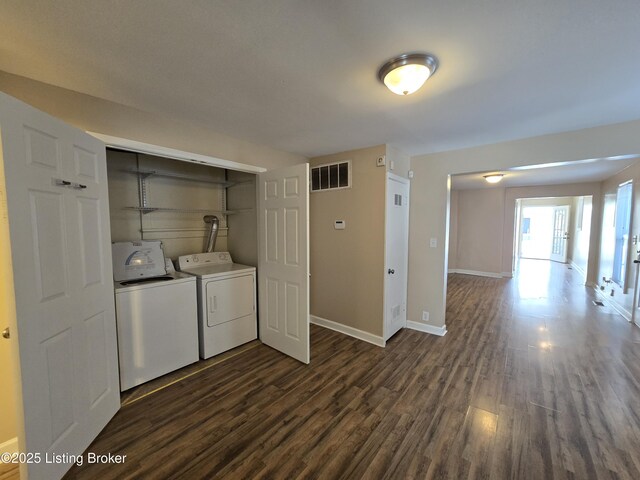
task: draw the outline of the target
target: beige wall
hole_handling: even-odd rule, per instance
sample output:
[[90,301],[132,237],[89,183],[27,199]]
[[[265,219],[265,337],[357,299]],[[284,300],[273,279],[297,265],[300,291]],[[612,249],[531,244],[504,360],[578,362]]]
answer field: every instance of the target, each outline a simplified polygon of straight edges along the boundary
[[[130,173],[138,168],[142,171],[157,171],[202,178],[202,182],[150,175],[145,181],[149,206],[188,209],[209,210],[213,213],[224,209],[225,187],[207,181],[225,181],[225,170],[223,169],[142,154],[107,150],[107,165],[109,185],[109,199],[112,241],[153,240],[162,240],[165,256],[177,261],[178,256],[203,251],[208,229],[203,220],[204,213],[172,212],[154,212],[146,214],[126,208],[139,206],[138,183],[137,175]],[[215,251],[228,251],[226,217],[218,214],[220,221],[219,235],[215,247]]]
[[[638,186],[640,182],[640,161],[602,183],[602,191],[603,195],[601,201],[603,216],[600,222],[601,230],[601,242],[602,246],[598,268],[598,285],[605,286],[604,292],[609,300],[613,302],[630,317],[632,312],[633,295],[635,284],[635,266],[632,262],[637,256],[636,251],[640,249],[640,245],[630,245],[630,257],[627,269],[627,286],[624,290],[614,283],[604,284],[601,277],[610,278],[612,273],[614,247],[608,239],[612,237],[615,242],[615,229],[613,221],[615,209],[617,190],[619,185],[628,181],[633,180],[632,220],[630,231],[630,237],[640,234],[640,194],[638,194]],[[609,296],[612,289],[615,296]]]
[[408,173],[410,169],[410,156],[406,154],[398,148],[392,145],[386,144],[386,167],[387,171],[408,179]]
[[[511,276],[514,267],[513,261],[516,221],[516,199],[523,199],[521,205],[573,205],[576,192],[599,194],[600,187],[598,183],[579,184],[521,187],[503,188],[499,187],[451,191],[450,204],[451,213],[449,243],[449,271],[470,271],[494,275]],[[596,247],[592,252],[592,261],[591,280],[595,282],[596,270],[595,266],[597,251]],[[573,258],[573,242],[568,245],[568,257]],[[584,255],[588,254],[588,242],[586,247],[582,245]],[[569,228],[573,230],[574,226],[571,219]],[[580,232],[583,238],[585,232]],[[588,236],[587,242],[592,238]]]
[[449,272],[458,268],[458,260],[457,262],[458,254],[457,250],[458,240],[458,229],[459,207],[459,190],[451,190],[450,195],[449,231],[448,254],[448,266]]
[[[439,327],[445,324],[445,313],[448,236],[449,182],[448,178],[450,174],[506,169],[514,166],[533,165],[547,162],[572,161],[583,159],[607,157],[626,154],[636,154],[640,152],[640,121],[623,123],[464,149],[411,157],[411,168],[415,174],[411,188],[408,320],[420,322],[422,310],[430,311],[430,324]],[[437,238],[437,248],[429,248],[429,238]],[[504,229],[504,235],[509,235],[508,229]]]
[[458,192],[457,207],[457,220],[452,219],[451,224],[457,224],[457,244],[449,254],[450,259],[455,254],[454,264],[458,270],[465,270],[500,275],[501,271],[504,203],[505,191],[501,188],[493,188],[489,189],[462,190]]
[[[571,252],[571,263],[582,275],[586,275],[589,257],[590,247],[593,200],[591,196],[582,196],[580,197],[575,197],[572,216],[572,220],[573,228],[571,238],[572,247]],[[598,244],[593,244],[593,249],[594,255],[598,249]],[[578,217],[582,217],[581,223]]]
[[229,210],[245,210],[240,213],[228,216],[228,235],[227,239],[230,252],[234,262],[257,267],[258,261],[257,206],[256,175],[247,173],[228,171],[228,179],[238,183],[227,189],[227,202]]
[[[310,287],[312,315],[365,331],[378,336],[383,336],[384,227],[386,168],[376,167],[376,158],[387,153],[385,145],[310,159],[312,165],[348,160],[352,160],[352,188],[310,193],[310,258],[311,278]],[[346,221],[346,230],[334,230],[334,221],[340,219]]]
[[94,132],[180,150],[267,168],[268,169],[306,162],[306,157],[255,144],[214,131],[200,125],[181,121],[167,116],[146,112],[109,101],[32,80],[0,71],[0,90],[81,129]]

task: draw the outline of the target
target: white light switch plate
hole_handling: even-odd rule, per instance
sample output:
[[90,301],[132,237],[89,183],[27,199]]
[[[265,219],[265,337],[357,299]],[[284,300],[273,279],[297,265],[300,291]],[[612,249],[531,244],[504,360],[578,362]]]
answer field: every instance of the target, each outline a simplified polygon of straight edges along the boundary
[[434,237],[430,239],[430,247],[433,248],[437,248],[437,238]]

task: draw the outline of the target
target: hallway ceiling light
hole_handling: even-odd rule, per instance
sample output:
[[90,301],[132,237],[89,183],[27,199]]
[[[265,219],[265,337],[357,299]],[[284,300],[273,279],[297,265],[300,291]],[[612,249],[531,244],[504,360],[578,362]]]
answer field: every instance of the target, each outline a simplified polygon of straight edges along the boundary
[[490,175],[485,175],[483,176],[488,183],[494,184],[500,182],[504,176],[504,174],[488,174]]
[[421,53],[402,54],[390,60],[381,67],[378,73],[379,80],[383,83],[394,93],[401,95],[408,95],[417,91],[436,70],[438,66],[436,58],[430,55]]

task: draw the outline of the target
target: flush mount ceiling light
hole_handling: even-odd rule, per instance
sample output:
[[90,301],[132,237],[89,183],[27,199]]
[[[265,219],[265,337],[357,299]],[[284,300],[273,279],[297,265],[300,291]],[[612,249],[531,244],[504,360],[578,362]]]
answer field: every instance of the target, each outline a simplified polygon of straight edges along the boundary
[[378,73],[379,80],[383,83],[394,93],[401,95],[408,95],[417,91],[436,70],[438,66],[436,58],[427,54],[415,53],[401,55],[390,60],[381,67]]
[[504,176],[504,174],[489,174],[483,176],[488,183],[494,184],[500,182]]

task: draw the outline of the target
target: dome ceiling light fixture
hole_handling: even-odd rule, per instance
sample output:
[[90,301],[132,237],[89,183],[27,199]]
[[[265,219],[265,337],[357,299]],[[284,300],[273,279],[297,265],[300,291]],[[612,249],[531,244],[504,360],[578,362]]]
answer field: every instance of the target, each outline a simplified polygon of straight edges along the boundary
[[504,174],[500,174],[496,173],[497,174],[492,174],[484,175],[483,177],[488,183],[495,184],[501,181],[504,176]]
[[398,95],[408,95],[417,91],[436,70],[438,66],[438,61],[434,56],[422,53],[410,53],[408,54],[403,54],[391,59],[387,62],[379,69],[378,76],[379,80],[383,83],[394,93]]

